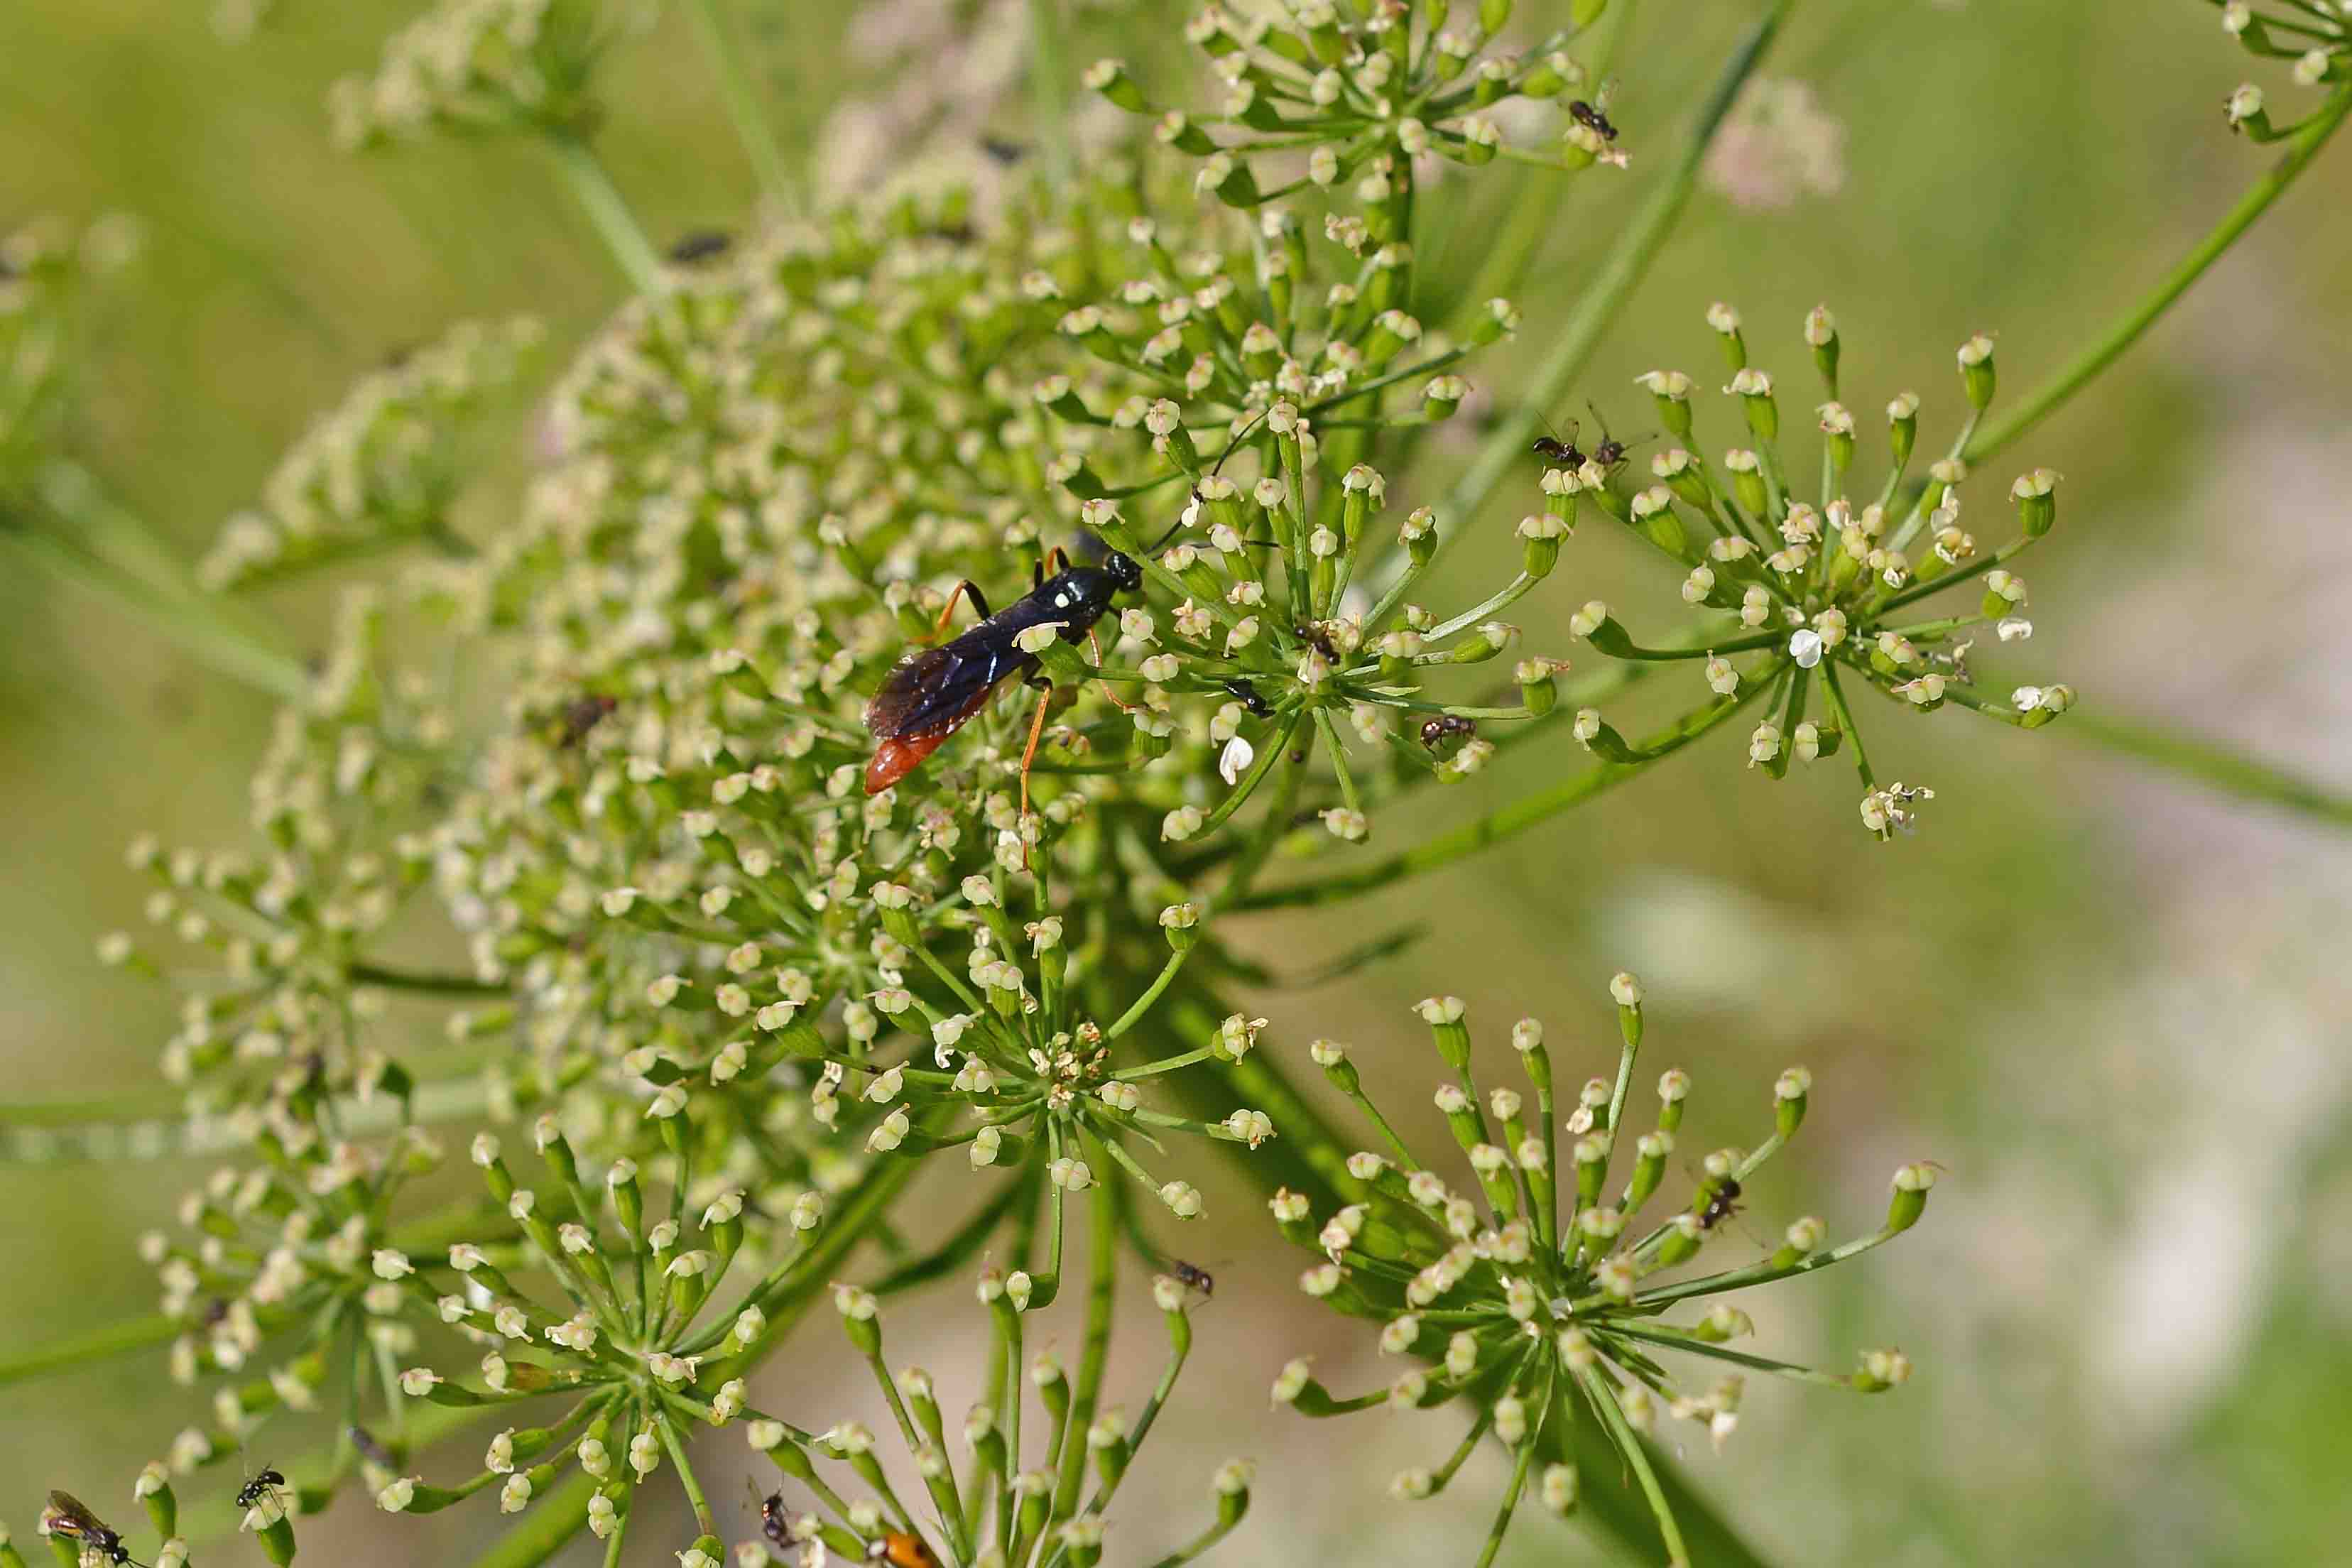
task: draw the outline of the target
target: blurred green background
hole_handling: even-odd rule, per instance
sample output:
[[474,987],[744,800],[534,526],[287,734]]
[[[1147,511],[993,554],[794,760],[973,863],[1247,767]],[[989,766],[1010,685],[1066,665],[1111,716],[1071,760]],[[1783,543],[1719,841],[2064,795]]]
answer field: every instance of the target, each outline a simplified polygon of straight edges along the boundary
[[[2351,840],[2325,825],[2221,797],[2067,735],[1880,713],[1870,730],[1883,772],[1939,791],[1919,836],[1880,847],[1860,832],[1843,760],[1772,787],[1727,736],[1538,833],[1328,928],[1267,924],[1265,955],[1290,970],[1394,921],[1433,921],[1417,950],[1342,986],[1265,995],[1279,1039],[1346,1038],[1400,1086],[1427,1079],[1412,997],[1461,993],[1492,1045],[1519,1013],[1544,1015],[1571,1074],[1613,1060],[1603,984],[1621,966],[1647,981],[1657,1060],[1694,1069],[1700,1140],[1751,1142],[1773,1072],[1796,1060],[1816,1072],[1812,1118],[1792,1157],[1750,1192],[1759,1228],[1815,1210],[1843,1231],[1870,1223],[1898,1160],[1931,1156],[1949,1167],[1924,1226],[1867,1263],[1751,1302],[1764,1348],[1843,1367],[1855,1347],[1900,1342],[1919,1369],[1908,1388],[1874,1401],[1758,1384],[1727,1452],[1689,1454],[1692,1475],[1784,1563],[2307,1563],[2352,1557],[2352,1224]],[[224,43],[195,0],[11,0],[0,37],[0,225],[38,213],[140,215],[149,244],[104,308],[76,444],[94,469],[192,556],[352,375],[457,318],[534,310],[573,342],[622,297],[622,285],[538,153],[506,141],[349,159],[329,146],[321,98],[414,5],[285,0],[248,42]],[[1927,395],[1923,446],[1948,440],[1959,402],[1951,349],[1990,329],[2013,396],[2145,289],[2254,179],[2268,155],[2226,133],[2219,106],[2248,68],[2200,0],[1809,0],[1765,69],[1803,82],[1844,128],[1843,187],[1760,213],[1705,192],[1580,388],[1640,429],[1630,377],[1661,365],[1716,377],[1706,302],[1738,304],[1758,361],[1799,378],[1803,311],[1826,300],[1843,329],[1848,401],[1865,415],[1905,386]],[[2016,468],[2062,469],[2061,527],[2031,564],[2037,636],[1978,659],[1990,687],[2064,678],[2095,710],[2192,729],[2352,785],[2352,460],[2340,364],[2352,335],[2352,148],[2340,147],[2129,358],[1979,482],[1978,531]],[[100,603],[33,575],[0,578],[0,812],[12,826],[0,955],[5,1094],[36,1100],[149,1081],[169,1002],[97,968],[91,940],[138,917],[124,841],[234,843],[268,710]],[[1285,1357],[1310,1349],[1335,1386],[1379,1377],[1366,1338],[1308,1312],[1290,1287],[1297,1261],[1234,1241],[1201,1322],[1206,1355],[1127,1519],[1139,1544],[1191,1521],[1208,1468],[1237,1447],[1261,1458],[1260,1508],[1233,1560],[1402,1562],[1465,1559],[1485,1486],[1408,1510],[1380,1495],[1388,1474],[1453,1442],[1450,1416],[1320,1427],[1265,1412],[1264,1387]],[[131,1241],[202,1170],[131,1164],[12,1169],[0,1337],[23,1344],[152,1305]],[[1643,0],[1612,110],[1635,153],[1635,179],[1588,174],[1570,194],[1522,299],[1528,330],[1473,378],[1499,404],[1560,320],[1746,16],[1725,0]],[[754,185],[675,6],[618,56],[601,150],[656,239],[742,219]],[[48,1483],[100,1492],[198,1414],[153,1356],[0,1393],[0,1517],[26,1531]],[[737,0],[737,39],[795,157],[824,146],[827,118],[882,68],[871,47],[946,3],[846,8]],[[1568,609],[1598,595],[1648,629],[1680,611],[1670,575],[1589,530],[1520,615],[1531,648],[1566,650]],[[1483,807],[1585,762],[1562,741],[1446,795],[1447,814]],[[331,1526],[339,1561],[414,1562],[415,1535],[371,1531],[348,1503]],[[315,642],[328,595],[310,586],[264,601],[299,643]],[[1529,1521],[1507,1561],[1578,1561],[1583,1539]],[[1507,552],[1494,521],[1488,555],[1462,552],[1460,584],[1483,584]],[[1442,486],[1459,454],[1436,447],[1399,494]],[[819,1398],[832,1372],[801,1365],[772,1372]],[[493,486],[467,525],[498,526]]]

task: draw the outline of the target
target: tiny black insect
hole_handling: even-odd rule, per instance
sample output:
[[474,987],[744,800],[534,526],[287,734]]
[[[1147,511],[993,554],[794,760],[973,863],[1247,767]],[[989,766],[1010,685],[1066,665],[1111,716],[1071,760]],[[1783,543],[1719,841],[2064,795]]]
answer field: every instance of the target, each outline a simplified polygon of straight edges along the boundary
[[[968,595],[982,619],[954,639],[910,653],[891,670],[865,710],[866,725],[878,743],[866,773],[866,793],[877,794],[906,777],[954,732],[980,712],[1003,685],[1015,679],[1051,693],[1051,684],[1036,674],[1038,658],[1017,647],[1018,636],[1039,626],[1054,626],[1060,641],[1074,643],[1089,637],[1118,595],[1141,587],[1143,571],[1132,558],[1113,551],[1097,566],[1071,565],[1058,547],[1037,568],[1031,591],[999,613],[990,614],[983,594],[969,581],[959,584],[938,624],[942,632],[958,599]],[[1028,773],[1044,728],[1046,702],[1040,700],[1022,763],[1022,812],[1027,812]],[[1061,568],[1047,576],[1047,565],[1058,559]]]
[[1026,144],[994,136],[983,135],[980,140],[980,148],[984,154],[998,164],[1008,167],[1016,164],[1027,156],[1029,150]]
[[86,1506],[63,1490],[51,1489],[41,1521],[44,1529],[52,1538],[81,1542],[84,1562],[93,1556],[118,1568],[126,1568],[133,1563],[118,1532],[96,1518]]
[[1318,623],[1303,623],[1294,627],[1294,636],[1313,648],[1328,661],[1334,664],[1339,663],[1341,658],[1328,630]]
[[1223,689],[1240,702],[1248,713],[1259,719],[1271,718],[1275,710],[1250,681],[1244,679],[1236,678],[1224,682]]
[[348,1435],[354,1448],[366,1462],[387,1470],[396,1468],[395,1456],[384,1445],[363,1427],[355,1425],[348,1427]]
[[1739,1206],[1737,1201],[1741,1196],[1741,1185],[1735,1178],[1727,1175],[1712,1182],[1706,1190],[1704,1203],[1698,1213],[1698,1224],[1703,1230],[1710,1230],[1727,1217],[1738,1212]]
[[1618,138],[1619,131],[1607,118],[1602,110],[1589,101],[1577,100],[1570,101],[1568,107],[1571,118],[1593,132],[1605,141],[1613,142]]
[[1205,1300],[1213,1297],[1213,1278],[1208,1271],[1183,1260],[1171,1258],[1169,1262],[1170,1273],[1179,1283],[1191,1289],[1198,1289]]
[[1466,739],[1476,735],[1475,721],[1451,714],[1434,717],[1423,722],[1420,731],[1421,739],[1426,748],[1434,751],[1448,738]]
[[277,1494],[287,1483],[284,1475],[273,1468],[264,1468],[247,1480],[236,1497],[236,1506],[241,1510],[252,1510],[267,1499],[277,1503],[280,1511],[284,1509],[283,1500]]
[[[1629,449],[1629,443],[1618,440],[1609,431],[1606,420],[1596,405],[1588,404],[1601,431],[1602,438],[1591,453],[1592,461],[1605,470],[1613,471],[1625,462]],[[1634,438],[1636,444],[1650,439],[1649,434]]]
[[1546,433],[1531,442],[1530,450],[1544,458],[1547,468],[1574,470],[1582,468],[1586,456],[1575,444],[1580,425],[1572,419],[1569,423],[1567,439],[1559,438],[1546,420]]
[[791,1522],[785,1508],[782,1495],[780,1491],[768,1494],[760,1503],[762,1533],[778,1547],[791,1545]]
[[667,258],[677,264],[690,265],[719,257],[729,251],[734,244],[733,236],[719,230],[695,230],[685,234],[670,246],[667,253]]
[[561,718],[559,748],[565,750],[576,749],[597,725],[617,707],[617,700],[608,695],[592,694],[572,700],[564,706]]

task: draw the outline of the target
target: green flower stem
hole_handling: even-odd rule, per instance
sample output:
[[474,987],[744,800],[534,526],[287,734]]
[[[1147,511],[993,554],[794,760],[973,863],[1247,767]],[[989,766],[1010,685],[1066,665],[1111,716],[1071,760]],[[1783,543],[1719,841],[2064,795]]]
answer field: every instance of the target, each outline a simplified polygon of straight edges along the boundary
[[623,273],[638,292],[651,299],[665,292],[661,262],[591,145],[580,135],[551,132],[546,142],[564,182]]
[[282,700],[299,700],[309,686],[299,663],[260,644],[224,617],[214,602],[192,591],[185,595],[163,593],[111,563],[83,553],[38,528],[19,526],[12,520],[0,517],[0,544],[12,545],[21,560],[109,600],[215,671]]
[[634,1488],[625,1482],[622,1499],[617,1501],[614,1526],[607,1541],[604,1559],[605,1568],[621,1568],[623,1552],[629,1522],[633,1513]]
[[1361,806],[1352,773],[1347,763],[1345,750],[1328,710],[1318,706],[1314,710],[1313,717],[1332,766],[1343,805],[1350,811],[1360,811]]
[[[1155,980],[1104,1033],[1105,1041],[1115,1041],[1125,1034],[1150,1011],[1182,967],[1192,948],[1189,946],[1173,952]],[[1167,1070],[1168,1064],[1160,1064],[1150,1070]],[[1117,1077],[1132,1076],[1118,1073]]]
[[[1423,641],[1433,646],[1475,626],[1486,617],[1507,606],[1533,588],[1541,579],[1521,572],[1512,582],[1480,604],[1462,612],[1424,634]],[[1422,662],[1440,662],[1434,658],[1426,658]]]
[[1060,0],[1029,0],[1030,38],[1029,84],[1031,91],[1033,132],[1038,140],[1046,176],[1055,189],[1067,189],[1075,174],[1075,155],[1069,131],[1071,113],[1068,100],[1069,70],[1062,49],[1066,28]]
[[521,1520],[492,1546],[473,1560],[471,1568],[535,1568],[551,1559],[586,1528],[589,1500],[598,1489],[595,1478],[575,1471],[556,1489],[535,1498]]
[[1597,1371],[1588,1368],[1574,1373],[1620,1454],[1635,1473],[1669,1554],[1671,1568],[1688,1568],[1691,1559],[1659,1479],[1640,1439],[1628,1424],[1612,1389]]
[[1618,313],[1650,270],[1655,257],[1672,233],[1696,184],[1703,158],[1743,85],[1757,68],[1794,0],[1778,0],[1731,55],[1702,108],[1680,155],[1663,184],[1654,189],[1617,240],[1603,268],[1580,300],[1551,350],[1525,384],[1518,406],[1495,429],[1448,495],[1439,515],[1454,520],[1456,535],[1483,508],[1496,489],[1521,464],[1542,407],[1556,401],[1581,373]]
[[511,994],[509,985],[501,982],[484,982],[468,975],[412,973],[367,962],[349,965],[346,973],[353,985],[366,985],[420,994],[456,996],[506,996]]
[[1858,1391],[1850,1378],[1736,1350],[1698,1338],[1688,1331],[1664,1325],[1640,1325],[1621,1321],[1610,1324],[1612,1333],[1716,1359],[1784,1378],[1851,1393]]
[[1858,776],[1865,791],[1874,791],[1877,786],[1864,744],[1860,730],[1848,708],[1840,685],[1836,668],[1836,659],[1823,660],[1822,669],[1828,703],[1847,743],[1853,747]]
[[2063,731],[2114,751],[2172,769],[2236,797],[2279,807],[2341,826],[2352,826],[2352,795],[2295,775],[2244,753],[2201,738],[2165,731],[2130,720],[2097,715],[2079,708],[2063,716]]
[[[1839,1263],[1882,1245],[1902,1232],[1898,1229],[1885,1228],[1824,1252],[1817,1252],[1782,1266],[1766,1262],[1695,1279],[1638,1294],[1637,1303],[1645,1310],[1658,1309],[1682,1300],[1777,1281]],[[1579,1311],[1605,1304],[1609,1299],[1597,1294],[1573,1303]]]
[[1682,748],[1729,719],[1769,689],[1769,682],[1751,681],[1738,697],[1687,716],[1640,745],[1643,763],[1604,763],[1559,784],[1528,796],[1363,870],[1263,891],[1239,900],[1232,907],[1255,910],[1321,905],[1354,897],[1466,858],[1582,804],[1640,772],[1649,763]]
[[127,1320],[0,1358],[0,1387],[120,1355],[131,1354],[171,1342],[180,1331],[180,1321],[161,1313]]
[[1234,1526],[1221,1521],[1213,1524],[1193,1539],[1174,1552],[1156,1561],[1151,1568],[1181,1568],[1210,1551],[1230,1533]]
[[1093,1424],[1108,1357],[1117,1283],[1117,1213],[1109,1192],[1097,1191],[1089,1205],[1089,1285],[1085,1337],[1072,1405],[1064,1430],[1059,1472],[1049,1518],[1066,1520],[1076,1507],[1085,1479],[1088,1430]]
[[789,167],[744,68],[742,54],[730,38],[719,10],[718,0],[692,0],[685,8],[718,87],[723,105],[765,195],[789,214],[799,205]]
[[1536,1449],[1534,1443],[1522,1443],[1517,1450],[1510,1480],[1474,1568],[1490,1568],[1506,1535],[1521,1497]]
[[2062,405],[2120,356],[2253,225],[2311,163],[2352,110],[2352,84],[2339,85],[2319,110],[2288,139],[2284,155],[2222,219],[2148,295],[2007,416],[1969,441],[1963,454],[1969,463],[1978,463],[2010,447]]
[[656,1410],[654,1421],[663,1446],[678,1473],[681,1484],[687,1493],[701,1535],[718,1534],[705,1495],[688,1460],[685,1446],[677,1430],[675,1423],[667,1410]]

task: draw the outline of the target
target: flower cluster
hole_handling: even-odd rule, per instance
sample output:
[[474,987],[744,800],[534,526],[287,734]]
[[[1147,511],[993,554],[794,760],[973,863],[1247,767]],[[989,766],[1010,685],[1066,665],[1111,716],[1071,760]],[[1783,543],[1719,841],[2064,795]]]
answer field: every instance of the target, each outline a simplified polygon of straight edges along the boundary
[[[355,590],[345,597],[333,646],[303,704],[283,710],[250,791],[253,826],[267,845],[263,852],[165,850],[146,836],[131,845],[129,863],[155,880],[144,913],[184,945],[211,955],[216,968],[180,974],[182,1025],[162,1053],[163,1077],[197,1089],[196,1105],[215,1110],[299,1102],[305,1121],[320,1093],[408,1093],[409,1074],[368,1036],[385,1010],[385,987],[415,984],[410,977],[371,963],[367,950],[427,879],[430,842],[415,830],[425,797],[443,783],[454,722],[436,694],[420,679],[382,673],[382,608],[373,594]],[[100,957],[162,977],[157,962],[125,932],[101,939]]]
[[[1172,1391],[1193,1340],[1185,1286],[1163,1275],[1152,1288],[1171,1341],[1169,1364],[1153,1392],[1132,1417],[1102,1401],[1109,1323],[1097,1320],[1076,1378],[1050,1348],[1023,1365],[1032,1313],[1046,1304],[1029,1275],[984,1268],[976,1291],[992,1321],[990,1378],[962,1421],[959,1439],[968,1457],[960,1473],[930,1373],[911,1365],[892,1373],[884,1360],[878,1304],[872,1293],[843,1286],[835,1297],[847,1338],[873,1375],[927,1494],[927,1519],[891,1485],[877,1451],[881,1440],[871,1427],[853,1418],[812,1434],[773,1418],[754,1419],[746,1429],[750,1443],[774,1462],[786,1484],[807,1493],[814,1507],[796,1509],[780,1489],[762,1502],[761,1525],[767,1540],[802,1568],[820,1568],[830,1560],[959,1567],[1062,1562],[1087,1568],[1101,1561],[1108,1507]],[[1215,1520],[1197,1536],[1159,1563],[1185,1563],[1206,1552],[1241,1521],[1249,1505],[1251,1466],[1234,1459],[1214,1473]],[[816,1459],[845,1466],[872,1496],[849,1500],[818,1472]],[[698,1545],[716,1568],[718,1547]],[[1095,1204],[1105,1208],[1118,1200],[1097,1194]]]
[[[698,1508],[702,1498],[684,1458],[684,1430],[727,1424],[744,1413],[745,1385],[737,1370],[772,1336],[771,1314],[790,1315],[835,1252],[819,1232],[826,1215],[823,1196],[806,1190],[789,1199],[722,1187],[702,1202],[693,1144],[675,1121],[665,1126],[667,1215],[655,1217],[635,1161],[614,1161],[600,1183],[586,1177],[559,1117],[542,1115],[533,1134],[551,1183],[546,1195],[518,1186],[494,1135],[478,1135],[471,1152],[492,1195],[520,1232],[517,1240],[450,1245],[446,1273],[395,1248],[374,1253],[373,1272],[431,1301],[440,1321],[482,1348],[479,1387],[454,1383],[428,1366],[410,1366],[398,1378],[402,1394],[456,1408],[506,1404],[555,1392],[573,1396],[569,1410],[547,1426],[497,1434],[478,1473],[450,1487],[428,1486],[419,1476],[393,1477],[376,1489],[377,1504],[388,1512],[430,1512],[496,1486],[502,1511],[516,1512],[574,1464],[598,1483],[587,1512],[590,1530],[605,1538],[625,1530],[636,1489],[669,1456]],[[714,1310],[730,1272],[747,1254],[747,1206],[772,1205],[762,1227],[765,1272],[723,1310]],[[512,1277],[526,1268],[541,1284],[537,1290]]]
[[[2040,728],[2073,705],[2074,691],[2063,684],[2017,686],[2005,700],[1979,692],[1968,657],[1980,627],[2005,643],[2031,637],[2026,584],[2011,563],[2053,525],[2057,475],[2045,468],[2021,475],[2011,488],[2020,534],[1987,553],[1963,521],[1961,487],[1969,475],[1961,455],[1995,393],[1994,342],[1979,333],[1957,353],[1970,415],[1945,456],[1931,462],[1925,483],[1904,488],[1916,440],[1919,397],[1904,392],[1885,406],[1891,462],[1874,492],[1850,493],[1857,420],[1839,397],[1840,334],[1825,307],[1810,312],[1803,330],[1826,395],[1816,411],[1822,440],[1817,504],[1797,499],[1798,480],[1781,450],[1775,377],[1749,362],[1738,312],[1720,303],[1707,312],[1732,371],[1725,394],[1739,401],[1751,446],[1729,448],[1715,462],[1695,447],[1691,376],[1658,370],[1641,377],[1674,444],[1650,460],[1652,485],[1638,490],[1620,479],[1624,447],[1605,437],[1590,456],[1565,443],[1543,479],[1550,514],[1570,526],[1588,503],[1687,569],[1680,594],[1702,624],[1662,647],[1638,644],[1604,602],[1586,603],[1570,628],[1601,654],[1635,664],[1698,663],[1713,700],[1649,742],[1629,743],[1591,707],[1575,714],[1576,738],[1611,763],[1640,763],[1685,743],[1761,699],[1766,711],[1749,737],[1748,765],[1783,778],[1792,759],[1811,763],[1850,744],[1864,790],[1864,825],[1882,839],[1910,822],[1913,805],[1933,792],[1878,781],[1841,675],[1906,710],[1927,713],[1951,703],[2021,729]],[[1980,572],[1983,590],[1973,609],[1923,620],[1902,612]]]
[[[1325,1417],[1390,1404],[1430,1409],[1460,1399],[1475,1411],[1470,1429],[1440,1466],[1399,1474],[1391,1490],[1408,1500],[1442,1491],[1488,1435],[1512,1454],[1514,1469],[1489,1542],[1497,1542],[1530,1483],[1547,1509],[1565,1514],[1579,1500],[1578,1451],[1613,1451],[1642,1480],[1674,1562],[1688,1561],[1642,1441],[1664,1415],[1697,1422],[1718,1446],[1736,1426],[1746,1372],[1874,1393],[1903,1381],[1909,1369],[1899,1351],[1870,1352],[1852,1375],[1828,1374],[1727,1347],[1753,1328],[1745,1311],[1720,1302],[1687,1326],[1660,1321],[1669,1307],[1827,1268],[1889,1240],[1918,1220],[1935,1172],[1916,1163],[1897,1171],[1885,1224],[1861,1238],[1827,1248],[1825,1223],[1811,1215],[1793,1222],[1765,1259],[1709,1273],[1682,1274],[1719,1235],[1747,1181],[1797,1132],[1810,1102],[1811,1073],[1792,1067],[1773,1086],[1773,1132],[1751,1152],[1727,1148],[1706,1154],[1689,1205],[1645,1229],[1635,1222],[1667,1183],[1692,1079],[1678,1068],[1660,1077],[1655,1127],[1636,1134],[1626,1125],[1643,1028],[1642,989],[1631,974],[1612,981],[1623,1043],[1614,1079],[1591,1079],[1562,1121],[1542,1024],[1523,1018],[1510,1036],[1534,1098],[1503,1086],[1483,1094],[1471,1068],[1471,1038],[1459,998],[1433,997],[1417,1005],[1451,1073],[1435,1094],[1472,1177],[1466,1189],[1416,1155],[1371,1102],[1342,1046],[1318,1041],[1314,1057],[1385,1138],[1385,1152],[1359,1152],[1347,1163],[1355,1199],[1318,1223],[1307,1198],[1285,1190],[1271,1204],[1284,1235],[1324,1258],[1301,1278],[1302,1289],[1342,1312],[1380,1321],[1382,1352],[1421,1359],[1386,1388],[1343,1399],[1323,1388],[1302,1359],[1284,1369],[1274,1396],[1307,1415]],[[1655,1355],[1664,1349],[1715,1362],[1723,1375],[1703,1389],[1684,1384]],[[1633,1145],[1633,1168],[1614,1197],[1605,1190],[1620,1142]],[[1561,1133],[1573,1140],[1566,1171],[1556,1162]],[[1606,1446],[1581,1443],[1580,1430],[1599,1432]]]
[[[2297,87],[2329,89],[2333,100],[2340,100],[2352,76],[2352,16],[2328,0],[2282,0],[2259,6],[2246,0],[2212,0],[2221,10],[2222,26],[2248,53],[2258,58],[2292,60],[2291,75]],[[2282,126],[2270,119],[2267,95],[2260,86],[2250,82],[2234,89],[2224,107],[2230,128],[2263,143],[2293,135],[2328,110]]]
[[542,334],[536,321],[524,318],[496,324],[464,322],[434,342],[397,354],[363,376],[286,453],[267,483],[260,506],[231,517],[197,571],[210,589],[236,587],[421,538],[458,549],[448,512],[463,476],[458,442],[490,395],[514,379]]
[[388,39],[373,77],[350,76],[334,82],[328,100],[336,140],[344,146],[360,147],[434,131],[477,132],[524,128],[575,136],[593,126],[596,108],[588,94],[589,79],[599,58],[631,22],[632,7],[604,0],[436,0],[431,9]]

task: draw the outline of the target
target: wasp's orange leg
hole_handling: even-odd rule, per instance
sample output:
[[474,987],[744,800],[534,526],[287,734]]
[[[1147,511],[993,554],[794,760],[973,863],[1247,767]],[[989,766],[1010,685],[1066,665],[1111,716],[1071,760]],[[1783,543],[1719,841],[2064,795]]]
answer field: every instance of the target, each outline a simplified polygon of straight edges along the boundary
[[1045,684],[1030,730],[1020,769],[1020,812],[1019,820],[1024,847],[1024,870],[1028,869],[1030,850],[1028,828],[1030,811],[1030,776],[1035,752],[1038,749],[1053,693],[1052,685]]
[[[1125,703],[1117,694],[1107,680],[1099,680],[1099,684],[1106,698],[1122,712],[1132,713],[1135,710],[1134,706]],[[1096,666],[1098,669],[1104,664],[1104,656],[1095,631],[1091,626],[1087,637],[1094,654]]]
[[968,580],[959,582],[933,626],[931,636],[935,641],[945,633],[959,600],[968,596],[979,619],[986,621],[991,613],[983,593],[977,585]]

